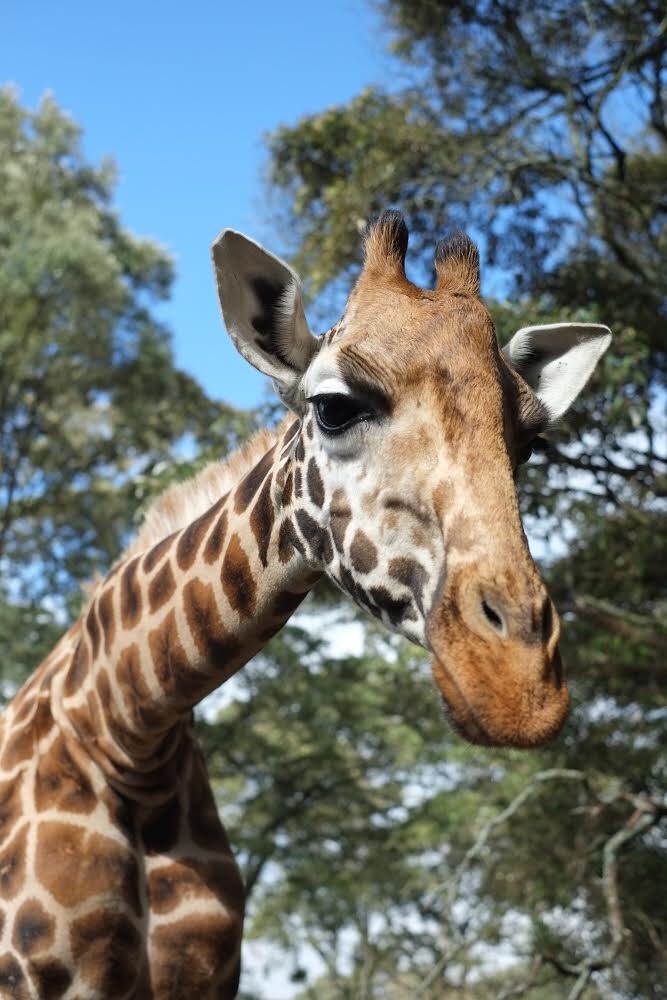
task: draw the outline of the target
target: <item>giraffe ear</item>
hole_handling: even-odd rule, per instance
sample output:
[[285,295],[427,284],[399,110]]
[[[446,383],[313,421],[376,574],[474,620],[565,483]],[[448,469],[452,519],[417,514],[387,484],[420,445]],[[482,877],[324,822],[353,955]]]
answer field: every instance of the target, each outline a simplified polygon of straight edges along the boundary
[[297,275],[288,265],[252,240],[233,230],[225,230],[213,245],[212,250],[217,287],[225,325],[238,351],[257,369],[274,380],[277,390],[288,405],[293,403],[300,380],[319,346],[319,340],[311,334],[305,315],[300,285]]
[[508,362],[532,389],[546,408],[551,424],[564,414],[584,387],[611,341],[611,330],[604,325],[581,323],[558,323],[546,325],[521,328],[504,348],[503,353]]

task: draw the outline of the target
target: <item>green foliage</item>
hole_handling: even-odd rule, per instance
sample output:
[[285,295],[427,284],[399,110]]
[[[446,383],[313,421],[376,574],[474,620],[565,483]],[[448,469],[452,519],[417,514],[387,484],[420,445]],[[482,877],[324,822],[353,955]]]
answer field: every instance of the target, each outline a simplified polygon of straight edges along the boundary
[[[573,714],[556,745],[533,755],[470,748],[448,732],[422,654],[369,628],[362,658],[336,658],[310,628],[288,627],[239,675],[216,720],[198,722],[225,821],[245,869],[251,904],[249,933],[273,940],[292,961],[301,1000],[389,1000],[528,996],[534,1000],[665,997],[667,925],[665,911],[665,678],[667,618],[664,589],[665,261],[667,242],[664,12],[661,4],[560,0],[544,9],[522,0],[381,0],[398,75],[392,91],[366,90],[351,102],[279,130],[270,138],[272,184],[281,197],[280,216],[311,294],[342,296],[358,268],[359,234],[369,217],[391,204],[404,210],[412,231],[410,266],[418,280],[429,280],[434,242],[450,227],[468,228],[480,240],[496,302],[491,303],[503,341],[521,324],[569,317],[610,323],[615,344],[586,395],[521,475],[521,498],[534,537],[545,543],[551,587],[564,617],[563,648],[573,691]],[[170,290],[171,266],[163,250],[124,231],[112,208],[113,168],[83,161],[77,127],[48,100],[32,115],[7,91],[0,98],[0,632],[4,689],[35,663],[78,602],[78,582],[111,562],[140,506],[170,478],[191,472],[211,448],[222,455],[252,422],[212,402],[172,363],[167,335],[151,309]],[[319,631],[337,598],[331,588],[320,588],[309,609]],[[322,973],[313,984],[301,954],[306,946],[319,957]]]
[[174,367],[168,333],[151,312],[152,304],[167,298],[172,279],[172,263],[163,249],[124,230],[112,206],[115,170],[110,162],[93,167],[82,157],[79,128],[47,97],[34,114],[21,108],[11,90],[0,90],[0,572],[0,638],[3,678],[19,678],[37,664],[57,631],[79,604],[79,583],[109,566],[118,553],[157,469],[214,442],[220,454],[236,441],[248,423],[228,408],[210,400],[192,378]]

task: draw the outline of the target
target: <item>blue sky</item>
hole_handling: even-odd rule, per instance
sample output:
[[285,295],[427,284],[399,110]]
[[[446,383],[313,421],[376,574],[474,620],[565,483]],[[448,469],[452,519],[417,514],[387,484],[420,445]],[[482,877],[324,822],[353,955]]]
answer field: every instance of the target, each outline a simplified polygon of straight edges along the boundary
[[210,394],[244,407],[262,400],[266,381],[237,356],[221,325],[209,260],[210,243],[222,228],[232,226],[258,238],[280,253],[280,235],[271,232],[269,211],[261,181],[266,159],[261,137],[279,125],[348,99],[386,74],[385,39],[370,1],[356,0],[322,4],[309,0],[239,2],[199,0],[190,3],[121,1],[108,6],[74,0],[51,3],[35,0],[5,0],[0,27],[0,83],[15,83],[23,104],[33,108],[47,90],[83,128],[85,153],[94,161],[110,153],[120,169],[116,205],[124,223],[133,232],[156,239],[173,254],[178,275],[171,301],[158,312],[173,332],[176,363],[196,376]]

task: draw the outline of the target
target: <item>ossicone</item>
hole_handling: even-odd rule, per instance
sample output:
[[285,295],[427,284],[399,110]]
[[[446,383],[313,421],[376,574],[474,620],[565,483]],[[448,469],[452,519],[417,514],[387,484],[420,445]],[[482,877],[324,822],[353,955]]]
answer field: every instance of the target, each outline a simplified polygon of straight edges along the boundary
[[462,232],[457,232],[438,242],[436,249],[435,264],[437,276],[437,290],[451,293],[456,292],[478,296],[480,291],[480,261],[478,248],[468,236]]
[[400,212],[393,210],[385,210],[376,221],[372,222],[368,227],[365,234],[365,271],[373,271],[377,272],[388,271],[404,277],[405,273],[404,267],[409,237],[408,228]]

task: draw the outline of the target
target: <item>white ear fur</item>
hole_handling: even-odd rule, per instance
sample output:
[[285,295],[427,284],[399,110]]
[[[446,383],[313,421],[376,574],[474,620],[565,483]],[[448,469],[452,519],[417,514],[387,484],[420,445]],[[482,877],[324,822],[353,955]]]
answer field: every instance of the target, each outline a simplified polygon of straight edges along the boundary
[[299,279],[291,268],[256,242],[233,230],[225,230],[215,242],[212,249],[217,288],[225,324],[232,340],[240,353],[256,368],[273,379],[280,394],[287,403],[292,402],[299,382],[319,346],[319,340],[311,334],[305,315]]
[[550,422],[554,422],[565,413],[584,387],[611,341],[611,331],[604,325],[581,323],[557,323],[521,328],[503,349],[505,358],[530,386],[547,409]]

